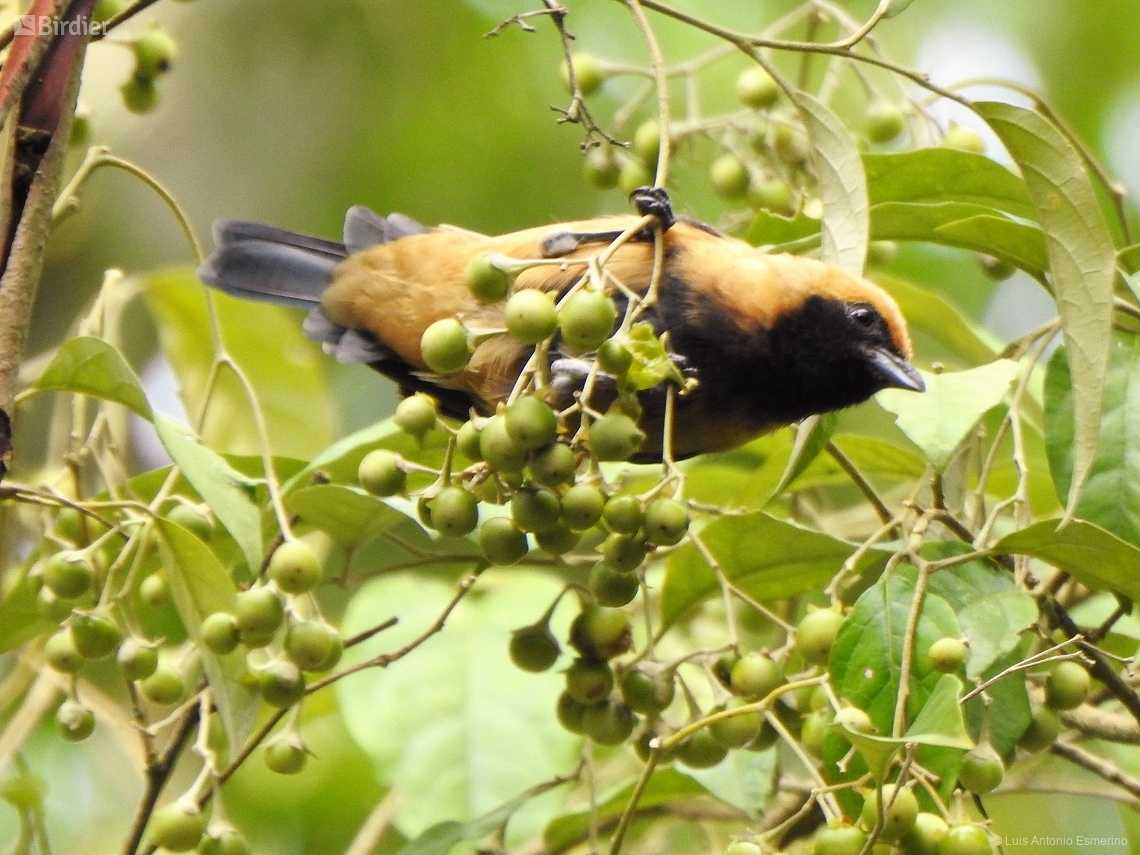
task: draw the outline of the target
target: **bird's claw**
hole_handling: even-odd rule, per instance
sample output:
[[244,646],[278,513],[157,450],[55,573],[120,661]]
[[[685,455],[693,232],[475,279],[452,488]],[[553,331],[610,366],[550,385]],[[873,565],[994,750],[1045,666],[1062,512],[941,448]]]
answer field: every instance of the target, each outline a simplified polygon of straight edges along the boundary
[[659,222],[662,230],[668,230],[676,221],[673,211],[670,197],[664,188],[655,186],[644,186],[635,189],[628,197],[640,215],[647,216],[654,216]]

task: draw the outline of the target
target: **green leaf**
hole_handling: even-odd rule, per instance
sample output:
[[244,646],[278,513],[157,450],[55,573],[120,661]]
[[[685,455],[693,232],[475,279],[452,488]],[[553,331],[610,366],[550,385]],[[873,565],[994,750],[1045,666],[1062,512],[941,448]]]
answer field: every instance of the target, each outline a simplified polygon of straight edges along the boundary
[[[374,668],[336,683],[337,699],[351,736],[373,760],[382,785],[397,789],[403,796],[395,822],[402,833],[412,837],[447,819],[466,822],[494,810],[523,791],[564,772],[572,766],[581,742],[558,726],[553,709],[564,682],[558,673],[527,674],[514,667],[507,656],[511,630],[536,618],[563,588],[560,581],[516,568],[505,572],[489,570],[480,575],[476,590],[449,616],[445,629],[410,656],[382,669]],[[433,625],[454,593],[454,587],[425,575],[399,574],[376,579],[359,588],[348,607],[341,631],[347,637],[370,628],[395,615],[400,623],[345,652],[347,666],[406,645]],[[557,793],[532,799],[516,813],[509,828],[521,838],[539,833],[558,809]]]
[[[334,439],[332,410],[325,375],[326,356],[300,330],[301,314],[295,310],[237,299],[216,292],[212,294],[227,351],[244,371],[259,399],[268,427],[273,454],[309,459]],[[179,381],[186,410],[198,414],[214,357],[203,287],[190,270],[156,272],[145,280],[147,301],[157,322],[160,344]],[[246,394],[230,371],[221,370],[201,434],[203,442],[212,448],[238,454],[260,454],[262,450]]]
[[808,417],[797,426],[792,451],[783,474],[773,493],[773,497],[777,496],[796,480],[829,443],[839,417],[835,412]]
[[945,469],[959,445],[986,412],[1001,403],[1018,371],[1017,362],[1001,359],[980,367],[964,371],[922,375],[926,383],[926,393],[919,395],[902,390],[883,390],[876,397],[881,406],[897,415],[897,425],[924,453],[931,464],[940,472]]
[[10,651],[44,632],[55,627],[59,623],[50,621],[41,616],[37,607],[39,585],[34,583],[26,574],[7,590],[0,602],[0,654]]
[[632,391],[640,391],[648,389],[668,379],[680,384],[684,382],[684,378],[672,360],[661,336],[656,335],[652,325],[646,322],[633,324],[629,332],[628,347],[634,358],[622,384]]
[[686,769],[684,773],[697,781],[712,795],[721,801],[738,809],[754,820],[760,819],[772,789],[773,779],[776,769],[776,751],[767,750],[762,752],[740,751],[731,751],[725,761],[707,769]]
[[[992,334],[966,317],[954,306],[937,293],[917,286],[905,280],[880,274],[872,278],[895,298],[906,318],[918,351],[930,358],[959,363],[961,367],[970,367],[991,362],[1000,350],[1000,346]],[[941,352],[932,352],[936,346]]]
[[158,414],[153,422],[160,441],[172,460],[240,547],[248,565],[255,572],[260,567],[264,554],[261,536],[261,514],[252,497],[254,482],[235,470],[217,453],[198,442],[189,429],[169,417]]
[[1062,520],[1046,520],[1005,536],[992,547],[998,552],[1028,555],[1042,560],[1069,573],[1085,585],[1095,590],[1111,590],[1135,600],[1140,599],[1140,575],[1136,572],[1140,564],[1140,549],[1093,523],[1075,520],[1058,529]]
[[1135,244],[1120,250],[1117,254],[1117,259],[1119,264],[1128,275],[1140,272],[1140,244]]
[[770,246],[784,244],[800,240],[807,237],[820,235],[821,221],[803,214],[790,219],[763,211],[758,211],[753,218],[745,239],[754,246]]
[[101,339],[90,337],[76,337],[65,341],[32,387],[40,391],[68,391],[122,404],[147,420],[153,420],[153,413],[137,376],[118,349]]
[[[761,601],[785,598],[814,589],[828,582],[856,549],[856,545],[761,513],[719,517],[701,530],[700,537],[729,579],[748,594]],[[670,553],[666,565],[666,574],[661,600],[662,621],[666,626],[719,590],[716,576],[693,544],[687,544]],[[862,572],[882,561],[883,555],[872,549],[859,562],[855,570]]]
[[976,103],[973,108],[992,127],[1020,168],[1046,234],[1050,277],[1060,316],[1074,382],[1075,398],[1075,431],[1073,472],[1065,518],[1072,518],[1095,458],[1100,428],[1100,417],[1109,350],[1116,254],[1107,224],[1079,152],[1052,122],[1038,113],[1016,106],[995,102]]
[[931,147],[896,153],[864,153],[863,160],[867,176],[869,200],[873,206],[885,202],[914,202],[937,203],[951,201],[966,202],[1008,212],[1018,217],[1033,218],[1036,212],[1024,183],[1017,175],[984,155],[943,147]]
[[866,179],[858,150],[847,128],[824,104],[805,92],[797,91],[794,97],[813,145],[815,157],[815,174],[823,209],[822,230],[822,259],[841,267],[854,275],[862,275],[865,262],[870,231]]
[[[997,752],[1003,756],[1012,750],[1030,724],[1032,711],[1023,672],[1015,672],[991,684],[986,690],[992,701],[989,710],[989,734],[991,743]],[[1020,646],[998,659],[980,676],[984,680],[989,680],[1029,656],[1030,637],[1023,637]],[[971,730],[980,740],[985,716],[985,700],[980,695],[967,703],[967,713]]]
[[202,619],[216,611],[233,611],[236,588],[230,576],[211,551],[199,538],[180,526],[160,518],[156,523],[163,563],[172,599],[183,624],[200,652],[206,677],[231,746],[241,746],[255,724],[259,706],[259,695],[242,680],[247,671],[244,651],[238,650],[224,656],[217,656],[209,652],[201,642],[200,631]]
[[[1100,526],[1135,545],[1140,545],[1140,339],[1122,340],[1118,338],[1113,341],[1106,380],[1099,446],[1076,510],[1076,516]],[[1046,450],[1058,498],[1065,503],[1072,481],[1075,428],[1073,388],[1065,349],[1059,347],[1050,360],[1045,378],[1045,424]]]

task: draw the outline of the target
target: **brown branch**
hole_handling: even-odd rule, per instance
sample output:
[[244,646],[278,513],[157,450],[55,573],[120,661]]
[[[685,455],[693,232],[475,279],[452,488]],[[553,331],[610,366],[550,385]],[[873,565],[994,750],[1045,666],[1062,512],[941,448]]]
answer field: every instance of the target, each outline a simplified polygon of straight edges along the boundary
[[1140,779],[1127,774],[1111,762],[1068,742],[1057,741],[1050,748],[1051,753],[1064,758],[1126,791],[1135,798],[1140,798]]

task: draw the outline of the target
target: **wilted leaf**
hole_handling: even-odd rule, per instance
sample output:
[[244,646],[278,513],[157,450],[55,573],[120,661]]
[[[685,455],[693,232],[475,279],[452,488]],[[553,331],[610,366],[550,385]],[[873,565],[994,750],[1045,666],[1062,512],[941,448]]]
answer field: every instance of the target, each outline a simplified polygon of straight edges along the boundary
[[33,388],[42,391],[68,391],[122,404],[147,420],[153,420],[153,413],[136,374],[119,351],[106,341],[92,337],[77,337],[66,340],[59,348],[52,360],[33,384]]
[[633,391],[640,391],[651,388],[668,379],[681,384],[684,379],[679,370],[673,362],[660,336],[656,334],[651,324],[643,322],[635,324],[630,328],[628,347],[633,356],[633,361],[624,379],[624,383]]
[[779,496],[796,478],[800,476],[831,440],[838,418],[836,412],[808,417],[796,427],[795,441],[785,470],[773,492],[773,496]]

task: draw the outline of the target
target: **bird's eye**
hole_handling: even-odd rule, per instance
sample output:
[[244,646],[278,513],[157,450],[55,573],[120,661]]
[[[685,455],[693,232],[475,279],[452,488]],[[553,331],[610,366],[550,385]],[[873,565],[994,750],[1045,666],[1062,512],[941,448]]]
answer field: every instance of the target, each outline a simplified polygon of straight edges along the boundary
[[878,316],[874,309],[869,306],[860,304],[851,307],[848,312],[849,317],[856,325],[866,329],[872,329],[876,324]]

